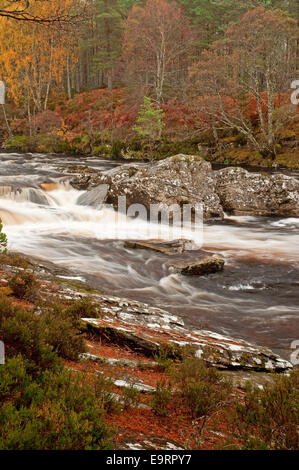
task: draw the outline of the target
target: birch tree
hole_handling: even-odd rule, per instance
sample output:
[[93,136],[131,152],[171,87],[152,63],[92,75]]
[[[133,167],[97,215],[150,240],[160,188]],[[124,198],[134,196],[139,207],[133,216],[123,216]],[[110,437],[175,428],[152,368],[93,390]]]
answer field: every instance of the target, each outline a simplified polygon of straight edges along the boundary
[[[288,92],[295,67],[297,27],[296,22],[281,10],[267,11],[262,6],[247,12],[236,25],[229,27],[223,40],[214,43],[210,50],[204,51],[199,61],[190,70],[190,77],[193,88],[193,92],[205,96],[205,106],[201,110],[214,119],[218,125],[235,129],[242,134],[263,154],[275,154],[276,137],[281,120],[276,118],[278,108],[284,93]],[[256,108],[256,118],[252,118]],[[259,127],[261,136],[257,131]]]

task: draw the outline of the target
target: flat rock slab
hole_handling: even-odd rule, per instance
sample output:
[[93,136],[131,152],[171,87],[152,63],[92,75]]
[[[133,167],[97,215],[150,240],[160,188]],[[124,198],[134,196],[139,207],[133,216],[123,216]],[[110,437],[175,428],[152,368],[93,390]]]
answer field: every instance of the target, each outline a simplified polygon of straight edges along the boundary
[[[138,318],[138,313],[133,323],[128,312],[115,312],[115,318],[105,317],[101,319],[92,319],[88,318],[82,319],[82,330],[98,335],[103,340],[109,343],[129,347],[133,350],[151,357],[167,350],[170,357],[183,357],[186,353],[186,349],[196,357],[201,358],[207,363],[222,369],[240,369],[272,372],[277,371],[281,372],[292,368],[292,365],[275,354],[269,349],[253,345],[242,340],[237,340],[204,330],[189,330],[177,322],[166,312],[163,318],[160,312],[142,315]],[[146,315],[150,321],[145,321]],[[151,307],[146,306],[146,311]]]
[[143,249],[155,251],[170,256],[181,254],[187,251],[192,249],[192,241],[183,239],[181,240],[177,240],[166,242],[168,241],[158,240],[136,241],[127,241],[123,244],[126,248],[135,249]]
[[173,262],[167,263],[167,266],[176,272],[185,275],[206,275],[218,272],[223,271],[225,263],[224,259],[219,257],[213,256],[208,256],[197,261],[187,262],[189,261]]
[[133,369],[143,368],[143,369],[147,368],[147,369],[155,367],[157,364],[156,362],[152,362],[146,363],[139,361],[130,359],[105,357],[89,353],[84,353],[80,355],[80,360],[101,364],[105,364],[109,365],[113,367],[127,367]]
[[144,436],[144,439],[141,439],[138,435],[138,440],[132,439],[128,439],[119,446],[117,450],[136,450],[134,451],[143,450],[151,450],[168,451],[172,451],[185,450],[180,444],[164,438],[158,437],[148,436]]

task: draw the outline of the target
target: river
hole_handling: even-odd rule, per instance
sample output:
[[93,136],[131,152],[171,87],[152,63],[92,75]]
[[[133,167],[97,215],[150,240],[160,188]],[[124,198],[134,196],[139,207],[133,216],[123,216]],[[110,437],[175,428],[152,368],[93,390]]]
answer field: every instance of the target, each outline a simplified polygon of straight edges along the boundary
[[[204,277],[185,277],[170,272],[166,265],[169,258],[165,255],[145,250],[132,250],[125,248],[122,240],[110,239],[114,221],[112,211],[106,208],[101,210],[78,205],[77,201],[82,193],[70,187],[63,172],[66,165],[85,165],[104,170],[111,168],[118,163],[94,158],[61,157],[50,155],[38,155],[0,154],[0,213],[9,242],[9,249],[42,258],[73,270],[78,277],[88,280],[93,286],[117,295],[147,302],[183,316],[187,324],[248,340],[269,347],[282,356],[289,359],[291,342],[299,339],[299,219],[293,218],[232,217],[227,215],[223,221],[213,220],[204,224],[204,250],[225,256],[226,267],[224,272]],[[141,238],[144,230],[142,223],[133,221],[131,226],[136,238]],[[45,182],[52,182],[51,191],[42,191],[38,185]]]

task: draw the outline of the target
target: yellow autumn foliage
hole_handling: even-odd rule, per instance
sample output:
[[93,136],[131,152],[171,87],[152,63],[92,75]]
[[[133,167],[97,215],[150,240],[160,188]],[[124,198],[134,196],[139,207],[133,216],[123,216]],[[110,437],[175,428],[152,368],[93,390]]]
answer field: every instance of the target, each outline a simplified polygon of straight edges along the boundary
[[[28,22],[16,21],[0,16],[0,77],[7,85],[8,96],[18,105],[31,105],[38,111],[47,108],[48,99],[52,88],[62,88],[68,63],[74,68],[78,56],[76,52],[77,44],[75,31],[68,28],[57,28],[43,24]],[[51,2],[34,2],[31,7],[30,14],[40,17],[51,17],[67,15],[76,5],[77,0],[51,0]]]

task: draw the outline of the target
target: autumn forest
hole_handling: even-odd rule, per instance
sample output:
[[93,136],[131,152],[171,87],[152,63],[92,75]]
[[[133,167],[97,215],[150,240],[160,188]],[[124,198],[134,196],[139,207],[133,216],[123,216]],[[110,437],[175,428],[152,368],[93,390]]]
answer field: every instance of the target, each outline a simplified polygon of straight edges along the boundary
[[[153,146],[157,159],[176,150],[194,150],[201,143],[204,152],[213,154],[215,159],[234,159],[232,150],[227,156],[227,143],[242,146],[245,160],[247,143],[256,153],[250,157],[257,161],[261,157],[273,159],[279,154],[283,163],[289,163],[284,157],[281,139],[292,138],[296,108],[290,104],[290,89],[299,67],[298,36],[298,8],[294,1],[260,0],[176,0],[84,0],[53,0],[45,2],[31,2],[22,21],[2,16],[0,20],[0,50],[1,76],[7,87],[7,104],[2,120],[2,135],[7,149],[89,153],[130,158],[143,158]],[[151,129],[135,130],[139,112],[154,114]],[[58,21],[44,21],[53,18]]]

